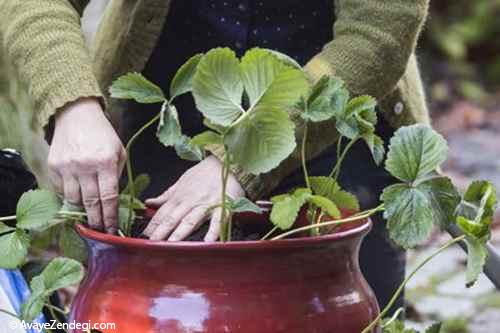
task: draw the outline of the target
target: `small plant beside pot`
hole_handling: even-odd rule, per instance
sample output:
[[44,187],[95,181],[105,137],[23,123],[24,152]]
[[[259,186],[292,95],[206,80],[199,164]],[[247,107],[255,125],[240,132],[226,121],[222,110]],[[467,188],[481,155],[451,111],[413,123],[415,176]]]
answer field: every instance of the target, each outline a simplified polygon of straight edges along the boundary
[[[245,212],[262,213],[260,206],[245,198],[233,199],[224,194],[229,173],[237,167],[251,174],[265,173],[275,168],[295,151],[301,156],[305,187],[273,197],[269,231],[262,239],[278,240],[307,232],[313,237],[336,233],[340,226],[348,226],[383,211],[391,239],[403,248],[411,248],[425,241],[435,226],[444,228],[455,222],[464,234],[448,242],[413,271],[398,289],[389,304],[364,328],[363,333],[370,332],[378,325],[412,276],[425,264],[447,247],[465,240],[468,248],[466,284],[472,286],[486,261],[485,245],[488,240],[496,203],[495,188],[487,181],[474,181],[461,197],[449,178],[436,172],[447,157],[447,142],[427,125],[413,125],[399,128],[392,139],[386,157],[383,141],[374,133],[377,121],[376,100],[369,96],[351,97],[340,78],[325,76],[311,86],[303,70],[293,59],[274,51],[256,48],[248,51],[240,60],[228,48],[216,48],[206,53],[193,56],[179,69],[171,83],[168,99],[160,88],[137,73],[129,73],[117,79],[110,89],[111,97],[134,100],[140,103],[162,103],[158,113],[135,134],[126,145],[128,154],[127,167],[128,184],[120,196],[119,220],[120,236],[132,237],[133,224],[147,207],[137,198],[149,181],[145,174],[134,177],[129,150],[137,138],[149,127],[157,124],[157,138],[166,146],[174,147],[180,157],[192,160],[201,160],[207,151],[216,153],[223,161],[221,202],[207,209],[221,208],[220,242],[231,242],[234,214]],[[85,212],[61,203],[56,194],[43,190],[27,192],[19,202],[16,216],[2,217],[0,221],[18,220],[16,226],[0,223],[0,249],[8,254],[0,260],[0,267],[15,268],[25,261],[32,235],[49,230],[57,231],[62,249],[72,257],[82,258],[81,242],[71,225],[85,221]],[[361,212],[356,196],[342,189],[338,181],[343,162],[351,147],[360,140],[367,144],[376,163],[381,164],[385,160],[385,169],[400,182],[383,190],[379,206]],[[79,281],[83,275],[83,267],[73,259],[59,258],[49,264],[39,277],[32,279],[33,296],[23,308],[21,318],[30,321],[40,312],[48,297],[54,290]],[[334,121],[339,135],[336,142],[338,158],[328,177],[310,177],[307,169],[306,156],[308,129],[317,122]],[[192,93],[197,108],[203,115],[207,131],[190,138],[182,133],[174,100],[184,93]],[[301,210],[305,210],[307,224],[298,226],[296,222]],[[383,324],[387,331],[400,324],[393,318]],[[300,148],[296,144],[296,124],[300,129]]]

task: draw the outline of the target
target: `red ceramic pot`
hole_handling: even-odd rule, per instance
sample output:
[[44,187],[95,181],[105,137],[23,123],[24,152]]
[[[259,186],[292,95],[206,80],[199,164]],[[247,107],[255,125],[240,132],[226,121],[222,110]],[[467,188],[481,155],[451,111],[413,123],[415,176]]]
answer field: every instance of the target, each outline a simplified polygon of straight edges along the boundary
[[102,332],[125,333],[192,333],[197,332],[218,333],[227,332],[250,333],[358,333],[377,316],[379,309],[374,295],[360,271],[358,257],[361,241],[371,228],[371,221],[365,220],[332,235],[289,239],[276,241],[260,241],[217,243],[189,242],[157,242],[141,239],[123,238],[97,232],[80,225],[76,228],[90,248],[88,273],[73,303],[70,320],[83,323],[116,323],[116,330],[102,330]]

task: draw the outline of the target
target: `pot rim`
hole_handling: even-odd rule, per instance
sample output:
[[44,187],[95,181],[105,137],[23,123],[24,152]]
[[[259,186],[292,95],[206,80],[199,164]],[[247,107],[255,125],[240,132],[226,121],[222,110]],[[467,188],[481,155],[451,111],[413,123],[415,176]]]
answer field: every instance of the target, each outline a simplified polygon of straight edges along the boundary
[[76,224],[76,229],[79,235],[85,239],[96,241],[111,245],[133,249],[184,250],[198,251],[205,250],[261,250],[292,248],[299,248],[322,245],[328,243],[341,241],[363,236],[368,233],[372,226],[372,220],[367,218],[359,221],[363,223],[347,230],[332,234],[312,237],[301,237],[288,239],[272,240],[242,241],[218,242],[188,241],[154,241],[146,239],[123,237],[105,233],[91,229],[81,224]]

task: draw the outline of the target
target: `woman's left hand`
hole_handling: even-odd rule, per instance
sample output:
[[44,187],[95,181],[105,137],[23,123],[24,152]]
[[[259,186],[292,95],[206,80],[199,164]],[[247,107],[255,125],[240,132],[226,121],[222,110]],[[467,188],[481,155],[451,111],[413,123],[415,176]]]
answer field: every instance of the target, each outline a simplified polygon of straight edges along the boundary
[[[154,208],[159,208],[143,233],[152,240],[159,240],[180,241],[187,237],[211,216],[209,229],[203,240],[208,241],[216,241],[219,236],[221,208],[209,211],[210,207],[221,203],[222,181],[221,182],[223,165],[217,157],[209,156],[183,174],[178,181],[158,197],[146,200],[147,205]],[[227,181],[226,194],[233,199],[244,196],[244,191],[234,176],[230,173]]]

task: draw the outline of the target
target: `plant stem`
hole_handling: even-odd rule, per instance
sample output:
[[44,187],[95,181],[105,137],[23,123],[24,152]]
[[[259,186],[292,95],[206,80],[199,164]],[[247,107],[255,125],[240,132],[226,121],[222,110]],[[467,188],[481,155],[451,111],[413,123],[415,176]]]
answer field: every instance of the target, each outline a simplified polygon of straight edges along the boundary
[[306,185],[308,189],[311,189],[306,162],[306,144],[307,140],[308,128],[307,122],[305,122],[304,125],[304,130],[303,134],[301,150],[301,154],[302,166]]
[[337,143],[336,156],[337,154],[336,158],[337,162],[340,158],[341,151],[342,147],[342,143],[343,137],[344,136],[340,135],[338,140]]
[[3,313],[15,318],[19,320],[21,320],[21,319],[18,315],[3,309],[0,309],[0,313]]
[[227,241],[231,241],[232,235],[232,215],[230,212],[227,217],[228,221],[227,222]]
[[44,306],[48,308],[48,309],[56,312],[64,316],[67,316],[68,314],[69,313],[59,308],[48,303],[45,303]]
[[387,322],[382,325],[381,324],[382,328],[384,328],[388,326],[394,322],[404,310],[404,308],[402,307],[400,308],[399,308]]
[[318,228],[343,224],[367,218],[384,208],[383,205],[381,205],[373,209],[365,211],[347,218],[336,220],[327,221],[306,226],[294,229],[290,231],[281,234],[271,239],[273,240],[278,240],[303,231],[307,231],[314,228]]
[[335,166],[331,172],[329,176],[334,178],[334,180],[337,180],[339,175],[342,163],[346,156],[349,151],[354,144],[356,141],[357,143],[358,138],[354,138],[347,144],[344,150],[337,161]]
[[80,217],[87,217],[87,213],[83,212],[79,212],[65,211],[59,211],[58,214],[61,215],[75,216]]
[[265,240],[269,237],[279,228],[278,226],[274,226],[266,235],[261,238],[261,240]]
[[462,235],[449,241],[438,249],[438,250],[429,256],[420,263],[404,280],[400,285],[384,309],[380,313],[361,333],[367,333],[374,328],[377,324],[385,315],[396,301],[401,292],[403,291],[406,285],[413,276],[425,265],[431,260],[442,252],[449,247],[465,239],[466,235]]
[[[57,323],[62,324],[58,317],[56,316],[56,312],[62,314],[64,318],[66,317],[67,313],[56,307],[50,304],[46,303],[43,305],[48,308],[51,316]],[[63,331],[67,332],[64,328]]]
[[230,226],[226,224],[226,211],[227,207],[226,202],[227,202],[226,198],[226,194],[227,180],[229,173],[229,156],[226,150],[223,163],[222,174],[222,191],[221,195],[222,197],[221,210],[222,208],[221,214],[221,218],[220,223],[221,225],[220,240],[224,242],[231,237],[227,235],[228,229],[230,233]]
[[[134,179],[131,158],[131,148],[134,143],[139,136],[148,128],[161,118],[161,113],[162,112],[158,113],[158,114],[145,124],[131,137],[126,146],[127,159],[126,160],[126,166],[128,182],[128,187],[130,192],[129,209],[128,220],[127,225],[130,225],[133,213],[133,201],[135,197],[135,192]],[[165,101],[162,108],[163,109],[170,102]],[[129,230],[125,230],[125,234],[129,235]]]
[[3,221],[7,221],[14,220],[16,219],[16,215],[11,215],[13,216],[0,217],[0,222]]

